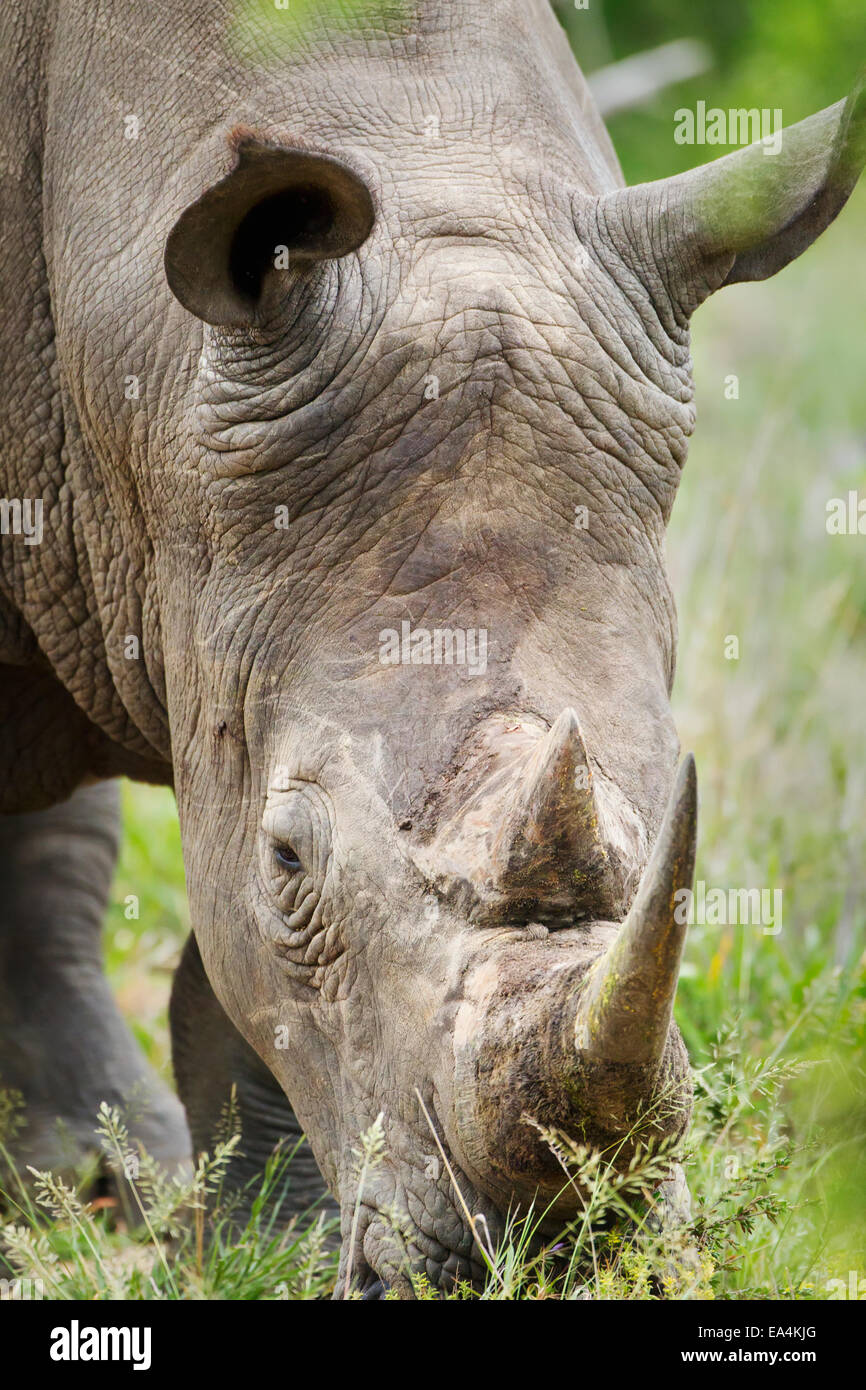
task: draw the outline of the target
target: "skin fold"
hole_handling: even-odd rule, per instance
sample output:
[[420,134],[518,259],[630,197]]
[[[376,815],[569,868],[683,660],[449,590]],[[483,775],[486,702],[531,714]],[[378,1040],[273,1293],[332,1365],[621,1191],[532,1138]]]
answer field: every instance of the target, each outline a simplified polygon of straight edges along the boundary
[[[169,0],[138,4],[21,3],[2,18],[2,495],[44,499],[43,543],[3,535],[0,570],[0,808],[35,828],[84,783],[126,775],[175,787],[193,927],[171,1003],[176,1075],[197,1148],[205,1145],[235,1081],[253,1157],[302,1128],[313,1151],[297,1182],[299,1209],[327,1186],[342,1212],[342,1272],[371,1298],[421,1270],[436,1284],[482,1273],[466,1210],[498,1232],[510,1203],[557,1197],[559,1180],[523,1111],[605,1149],[639,1120],[645,1137],[681,1134],[691,1105],[687,1058],[670,1014],[680,949],[669,900],[691,878],[696,792],[669,714],[677,625],[663,558],[664,537],[693,425],[689,315],[723,284],[774,273],[819,234],[844,203],[864,161],[863,100],[855,97],[790,130],[776,160],[749,149],[681,178],[626,190],[610,141],[546,0],[420,0],[362,28],[277,30],[282,16],[242,20],[231,5]],[[82,1032],[83,1095],[98,1094],[108,1067],[105,985],[72,964],[61,1007]],[[483,664],[382,662],[382,635],[402,626],[486,633]],[[17,1047],[20,1089],[64,1115],[63,1089],[45,1085],[44,1041],[16,1021],[0,1051],[0,1075]],[[6,999],[39,956],[39,905],[2,918]],[[359,1196],[353,1147],[381,1114],[387,1156]],[[161,1095],[152,1108],[162,1157],[182,1157],[175,1102]]]

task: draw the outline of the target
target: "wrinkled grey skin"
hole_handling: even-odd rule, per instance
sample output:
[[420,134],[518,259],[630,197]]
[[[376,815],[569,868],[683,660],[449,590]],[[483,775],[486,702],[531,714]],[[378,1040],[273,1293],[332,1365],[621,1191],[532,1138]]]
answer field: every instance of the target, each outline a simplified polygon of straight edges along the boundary
[[[624,193],[616,157],[546,0],[424,0],[393,30],[264,48],[234,37],[225,7],[195,0],[39,2],[4,13],[2,105],[2,495],[45,498],[45,542],[3,536],[0,602],[2,809],[15,814],[3,848],[10,857],[81,784],[122,774],[175,786],[195,939],[186,950],[171,1006],[176,1070],[197,1146],[207,1142],[232,1079],[239,1084],[251,1165],[300,1123],[343,1217],[343,1270],[371,1294],[386,1280],[405,1290],[406,1260],[391,1232],[395,1208],[409,1262],[436,1282],[479,1273],[478,1251],[420,1103],[421,1096],[468,1205],[496,1230],[508,1203],[550,1186],[537,1145],[494,1173],[480,1137],[500,1094],[470,1107],[467,1050],[501,1034],[489,1019],[505,978],[525,988],[526,1034],[542,1038],[556,979],[578,980],[613,940],[661,825],[679,751],[669,709],[676,624],[661,548],[694,420],[687,323],[692,309],[721,284],[772,274],[822,230],[850,192],[858,150],[840,146],[841,107],[814,119],[789,162],[735,156],[721,185],[697,175]],[[491,907],[450,845],[481,743],[531,750],[567,706],[576,711],[595,786],[628,845],[628,866],[596,911],[504,890]],[[373,230],[358,248],[268,273],[249,323],[207,323],[212,252],[201,246],[201,284],[172,289],[166,241],[182,213],[239,166],[244,142],[338,158],[372,197]],[[32,883],[33,923],[15,909],[1,1003],[45,964],[47,1000],[87,1039],[78,1099],[47,1081],[41,1005],[28,984],[25,1024],[6,1002],[0,1066],[85,1138],[91,1099],[124,1092],[145,1066],[124,1040],[92,960],[52,980],[41,882]],[[488,669],[380,664],[378,634],[403,622],[488,630]],[[559,1042],[541,1043],[509,1072],[544,1122],[570,1123],[604,1142],[607,1122],[576,1083],[561,1106],[535,1076],[560,1065]],[[351,1147],[381,1112],[388,1157],[364,1192],[356,1249],[347,1249],[357,1192]],[[172,1099],[158,1091],[147,1140],[167,1161],[183,1155],[186,1140]],[[79,867],[99,861],[105,843],[85,844],[90,791],[67,803]],[[685,1056],[672,1026],[658,1066],[684,1086]],[[94,872],[86,919],[92,937],[108,875]],[[302,1206],[319,1185],[308,1164],[295,1195]],[[274,853],[291,844],[303,868],[290,873]],[[139,116],[139,139],[124,139],[126,115]],[[140,399],[124,398],[128,376],[140,378]],[[140,638],[138,660],[123,653],[128,634]]]

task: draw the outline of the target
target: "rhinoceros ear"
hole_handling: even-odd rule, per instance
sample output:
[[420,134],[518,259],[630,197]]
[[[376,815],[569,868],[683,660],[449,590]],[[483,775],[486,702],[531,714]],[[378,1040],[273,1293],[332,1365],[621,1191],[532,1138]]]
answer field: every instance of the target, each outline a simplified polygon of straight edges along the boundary
[[614,222],[621,220],[626,239],[646,267],[648,260],[666,286],[676,307],[688,314],[717,289],[736,282],[767,279],[799,255],[825,230],[846,203],[866,162],[866,84],[863,79],[850,98],[782,131],[780,147],[761,142],[675,177],[618,191],[605,199]]
[[365,183],[342,162],[327,156],[271,146],[247,139],[238,146],[236,167],[183,212],[167,239],[164,262],[168,284],[180,303],[198,318],[217,326],[247,326],[256,322],[266,276],[272,269],[346,256],[365,241],[374,223],[373,201]]

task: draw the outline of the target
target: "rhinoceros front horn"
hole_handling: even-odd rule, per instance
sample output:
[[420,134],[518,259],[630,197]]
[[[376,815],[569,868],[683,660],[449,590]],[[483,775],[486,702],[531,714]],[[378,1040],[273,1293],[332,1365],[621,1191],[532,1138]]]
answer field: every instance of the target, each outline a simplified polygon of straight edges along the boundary
[[600,1062],[635,1063],[650,1067],[660,1061],[669,1035],[687,918],[678,897],[692,886],[696,848],[697,788],[694,759],[690,754],[682,763],[655,848],[635,900],[612,946],[586,976],[581,990],[574,1029],[575,1048],[586,1059]]

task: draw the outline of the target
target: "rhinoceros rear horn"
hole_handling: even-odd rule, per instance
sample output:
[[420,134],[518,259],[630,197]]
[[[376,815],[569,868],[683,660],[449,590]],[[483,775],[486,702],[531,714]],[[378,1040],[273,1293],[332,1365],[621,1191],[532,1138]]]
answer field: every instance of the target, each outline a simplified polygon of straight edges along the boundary
[[866,77],[850,97],[793,126],[769,132],[754,144],[684,174],[607,194],[602,222],[623,232],[617,244],[635,248],[635,273],[664,283],[676,308],[687,316],[712,292],[728,284],[768,278],[806,250],[841,211],[866,163]]
[[256,323],[266,279],[271,272],[291,271],[315,261],[346,256],[362,244],[373,228],[374,212],[371,194],[361,178],[341,162],[328,156],[267,145],[255,140],[245,140],[238,146],[236,167],[183,212],[169,235],[165,253],[165,269],[169,287],[183,306],[208,324],[223,326],[244,326]]

